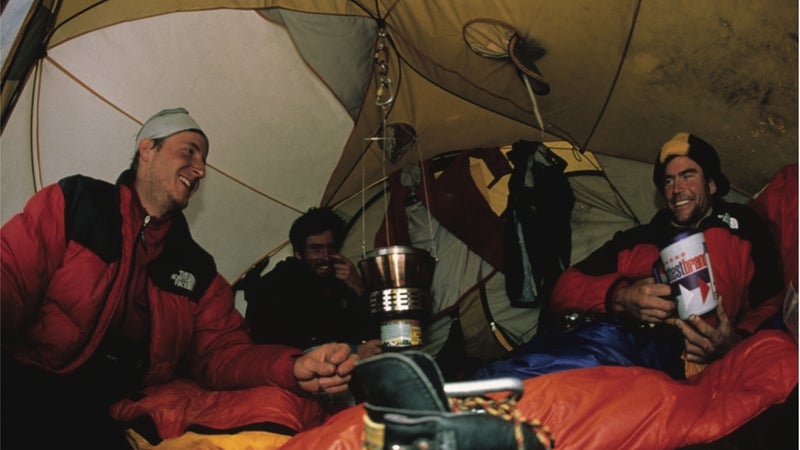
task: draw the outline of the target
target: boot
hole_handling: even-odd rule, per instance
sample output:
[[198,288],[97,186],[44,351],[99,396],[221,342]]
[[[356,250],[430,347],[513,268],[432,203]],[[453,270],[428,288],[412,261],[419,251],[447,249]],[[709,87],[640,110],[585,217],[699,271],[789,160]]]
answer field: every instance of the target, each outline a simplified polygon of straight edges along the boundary
[[541,450],[553,448],[553,443],[543,427],[535,431],[528,423],[519,423],[516,427],[513,422],[480,410],[452,412],[441,372],[431,356],[420,351],[406,351],[401,353],[387,353],[359,362],[354,372],[353,389],[357,398],[365,403],[365,449],[374,450],[392,449],[449,450]]

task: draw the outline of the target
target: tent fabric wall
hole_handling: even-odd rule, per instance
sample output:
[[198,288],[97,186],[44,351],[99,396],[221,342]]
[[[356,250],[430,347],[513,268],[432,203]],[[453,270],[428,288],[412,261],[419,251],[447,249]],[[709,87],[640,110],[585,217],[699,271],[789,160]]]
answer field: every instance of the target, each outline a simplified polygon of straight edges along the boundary
[[[677,130],[691,130],[717,146],[734,187],[752,196],[780,166],[797,161],[797,3],[789,1],[658,1],[619,0],[594,4],[573,0],[557,2],[510,0],[492,2],[236,0],[105,1],[61,0],[35,3],[24,41],[17,41],[4,56],[2,92],[2,223],[19,210],[32,192],[72,171],[113,181],[130,158],[132,138],[141,122],[161,107],[186,106],[211,137],[209,176],[187,212],[195,238],[216,256],[221,273],[232,281],[255,260],[282,247],[290,222],[311,205],[337,205],[390,172],[414,163],[414,152],[426,158],[448,150],[503,145],[519,140],[567,140],[573,147],[648,165],[657,147]],[[505,23],[543,55],[534,61],[551,87],[550,93],[535,97],[545,128],[539,131],[532,100],[511,61],[485,58],[470,50],[464,39],[464,28],[478,19]],[[412,124],[418,135],[416,147],[397,163],[385,163],[372,138],[378,135],[385,115],[388,122]],[[388,76],[397,95],[388,108],[376,107],[377,81],[370,48],[377,40],[381,25],[387,33]],[[333,37],[318,30],[327,22],[354,24],[350,34]],[[286,27],[265,18],[282,16]],[[672,31],[690,29],[688,35]]]
[[[28,96],[36,114],[17,109],[9,123],[30,124],[28,131],[9,130],[2,135],[3,222],[20,210],[32,188],[38,189],[72,173],[82,173],[113,182],[130,161],[134,151],[133,139],[142,122],[159,109],[184,105],[210,137],[209,169],[200,189],[186,212],[194,237],[214,256],[221,273],[231,281],[251,262],[282,244],[291,222],[310,205],[317,205],[353,123],[339,102],[299,58],[284,28],[270,23],[253,11],[220,10],[182,13],[129,22],[69,41],[50,51],[38,71],[38,93]],[[5,185],[26,171],[5,161],[30,160],[32,180],[16,185]],[[283,126],[263,134],[266,124],[274,123],[280,118],[308,130],[297,135],[294,128]],[[236,36],[251,45],[221,46],[214,44]],[[149,44],[132,48],[136,35],[151,36]],[[273,62],[287,57],[279,71],[270,71]],[[171,77],[182,78],[178,85],[162,81]],[[111,51],[103,57],[95,57],[104,47]],[[95,151],[90,155],[79,155],[80,149]],[[193,55],[176,65],[180,55]],[[291,109],[279,105],[293,102]],[[240,70],[247,63],[252,70]],[[86,53],[83,44],[94,50]],[[222,58],[209,64],[212,57]]]

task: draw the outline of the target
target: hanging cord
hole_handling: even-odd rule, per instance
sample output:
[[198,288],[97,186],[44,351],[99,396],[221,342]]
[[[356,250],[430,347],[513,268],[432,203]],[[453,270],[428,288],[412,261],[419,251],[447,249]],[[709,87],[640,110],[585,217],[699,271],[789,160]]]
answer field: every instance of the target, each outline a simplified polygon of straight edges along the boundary
[[499,417],[504,420],[512,422],[518,450],[524,450],[524,441],[522,431],[522,425],[526,424],[531,427],[537,439],[542,445],[544,449],[551,450],[555,448],[555,441],[549,429],[537,420],[527,420],[523,419],[518,407],[516,398],[512,397],[508,397],[502,400],[496,400],[489,398],[480,396],[463,398],[455,397],[448,397],[449,404],[451,411],[455,413],[469,411],[484,411],[489,414]]
[[[389,75],[389,51],[386,44],[387,38],[386,30],[383,26],[378,29],[378,38],[376,42],[376,49],[373,57],[373,61],[376,66],[377,85],[376,96],[376,106],[382,110],[381,119],[381,136],[379,139],[384,141],[384,147],[389,147],[386,145],[387,139],[387,120],[388,112],[393,104],[394,100],[394,93],[392,85],[392,81]],[[388,203],[385,195],[383,199],[384,211],[384,219],[387,245],[390,245],[390,227],[388,213]],[[386,158],[385,152],[380,151],[382,175],[382,187],[385,191],[387,181],[385,165]],[[378,145],[379,150],[382,146]]]
[[[389,231],[390,226],[388,218],[388,205],[386,197],[388,192],[387,179],[385,168],[385,153],[373,148],[373,152],[379,153],[378,157],[381,159],[381,168],[382,172],[381,183],[383,206],[383,212],[385,223],[387,245],[391,245],[389,241],[390,232]],[[361,188],[361,220],[362,258],[366,258],[366,193],[364,159],[362,156],[361,169],[361,175],[362,179]],[[374,142],[386,139],[384,134],[384,137],[375,137],[362,139],[366,142],[365,149],[361,154],[366,154]]]
[[361,222],[361,240],[362,260],[366,259],[366,197],[365,166],[364,159],[362,156],[361,161]]
[[[381,123],[380,136],[363,139],[366,143],[362,151],[361,164],[361,196],[362,258],[366,258],[366,203],[365,194],[366,186],[365,155],[375,142],[379,141],[387,142],[387,117],[394,102],[394,92],[391,78],[389,76],[389,54],[386,30],[381,26],[378,30],[378,37],[376,41],[376,48],[373,54],[373,61],[375,65],[376,83],[376,105],[381,111]],[[383,191],[387,192],[387,180],[385,164],[386,156],[384,151],[380,151],[381,147],[379,142],[376,150],[373,146],[373,151],[380,153],[381,168],[382,172],[381,182]],[[386,195],[383,195],[383,212],[387,244],[389,246],[390,228]],[[385,143],[384,147],[389,148]]]
[[540,129],[540,140],[543,141],[545,140],[544,125],[535,95],[531,87],[530,82],[527,75],[522,74],[522,77],[524,81],[529,95],[531,99],[534,113],[538,124]]
[[428,228],[431,245],[431,255],[435,261],[438,261],[438,248],[437,241],[434,236],[433,231],[431,206],[427,181],[427,173],[422,154],[421,146],[418,141],[417,149],[418,151],[418,157],[421,174],[421,181],[425,200],[427,215]]
[[[383,204],[384,218],[386,238],[386,242],[387,246],[392,245],[390,241],[390,222],[388,212],[388,203],[387,196],[383,196]],[[380,152],[381,156],[382,184],[382,189],[387,190],[387,179],[385,165],[385,152]],[[385,126],[383,139],[386,139],[385,134]],[[384,123],[385,125],[385,118]]]
[[[376,106],[382,110],[381,119],[381,137],[373,140],[383,140],[385,148],[389,148],[389,138],[387,134],[387,119],[395,100],[395,93],[389,71],[389,48],[386,43],[391,43],[383,26],[378,29],[378,36],[373,61],[376,66],[377,85],[376,94]],[[417,144],[418,156],[421,172],[423,190],[427,207],[428,217],[428,229],[432,244],[431,249],[431,256],[436,260],[436,247],[434,241],[432,220],[425,168],[419,139],[413,139]],[[387,245],[391,245],[390,238],[391,234],[388,213],[388,196],[383,195],[384,209],[384,219]],[[386,152],[382,151],[380,156],[382,173],[382,187],[384,191],[388,191],[386,169]],[[362,192],[364,189],[365,175],[362,163]],[[364,207],[364,195],[362,194],[362,210]],[[365,249],[365,242],[362,242],[362,248]],[[361,229],[366,229],[364,224]]]

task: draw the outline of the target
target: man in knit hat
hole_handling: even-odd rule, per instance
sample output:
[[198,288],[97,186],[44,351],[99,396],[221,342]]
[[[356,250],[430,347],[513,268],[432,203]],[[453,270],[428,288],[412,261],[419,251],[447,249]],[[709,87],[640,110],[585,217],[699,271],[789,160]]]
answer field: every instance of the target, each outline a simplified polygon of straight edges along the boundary
[[[668,207],[659,211],[648,224],[617,233],[613,238],[582,261],[569,268],[559,277],[550,299],[552,310],[557,313],[584,313],[596,319],[592,324],[569,334],[569,344],[559,337],[555,341],[535,337],[527,355],[490,366],[481,376],[533,376],[557,370],[595,365],[641,365],[665,371],[675,378],[682,378],[721,357],[744,338],[755,332],[779,311],[782,283],[777,254],[767,227],[750,208],[744,205],[725,202],[722,198],[730,189],[729,181],[722,172],[719,157],[712,146],[698,137],[682,131],[663,145],[655,161],[653,182],[666,201]],[[670,285],[655,282],[652,269],[659,258],[659,246],[678,234],[687,231],[703,231],[705,238],[719,300],[717,309],[700,317],[694,314],[684,320],[678,319]]]
[[145,387],[167,382],[182,374],[211,389],[238,389],[271,384],[299,396],[296,402],[313,407],[307,393],[344,392],[356,359],[346,344],[326,344],[306,353],[288,347],[253,344],[241,315],[234,308],[231,287],[217,271],[212,257],[192,240],[183,211],[204,176],[210,141],[184,108],[162,110],[145,122],[135,141],[135,154],[129,170],[123,172],[115,185],[79,175],[68,177],[35,193],[23,210],[2,227],[2,282],[0,289],[2,321],[2,448],[55,448],[78,446],[93,448],[129,448],[120,428],[110,417],[109,405]]
[[[715,150],[704,140],[685,132],[680,132],[662,146],[654,164],[653,181],[656,187],[665,198],[674,216],[673,220],[677,225],[696,229],[698,222],[711,212],[712,199],[724,197],[729,191],[729,182],[726,176],[722,173],[720,160]],[[672,173],[667,174],[667,166],[673,166]],[[671,163],[677,159],[676,164]]]
[[[669,207],[659,211],[649,224],[619,234],[608,244],[571,269],[559,282],[552,300],[555,309],[563,311],[585,308],[597,299],[608,314],[628,316],[642,322],[661,323],[674,320],[676,305],[672,300],[665,300],[671,293],[667,284],[657,284],[651,275],[653,262],[658,259],[658,244],[682,231],[702,230],[705,236],[716,288],[721,298],[715,314],[702,318],[695,315],[686,320],[674,321],[686,340],[684,357],[688,362],[705,364],[719,358],[743,338],[755,332],[768,318],[777,313],[780,299],[776,297],[782,286],[777,254],[766,226],[751,209],[743,205],[724,202],[721,198],[729,192],[729,181],[722,172],[719,157],[712,146],[698,137],[682,131],[663,145],[655,161],[653,181]],[[601,267],[601,261],[612,264]]]

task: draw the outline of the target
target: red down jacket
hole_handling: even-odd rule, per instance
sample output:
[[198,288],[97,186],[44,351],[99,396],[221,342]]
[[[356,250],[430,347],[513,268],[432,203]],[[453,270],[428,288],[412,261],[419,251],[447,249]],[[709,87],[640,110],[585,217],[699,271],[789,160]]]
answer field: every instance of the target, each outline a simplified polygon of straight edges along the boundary
[[31,198],[21,214],[14,216],[2,229],[2,283],[0,288],[3,348],[23,362],[34,364],[56,373],[68,373],[81,365],[93,354],[107,330],[114,311],[122,301],[131,276],[145,269],[141,263],[131,264],[136,242],[143,238],[158,257],[148,263],[147,294],[150,311],[150,367],[144,382],[150,385],[174,379],[179,362],[185,362],[200,384],[216,389],[242,388],[267,384],[297,390],[292,368],[298,350],[280,346],[255,346],[249,336],[242,317],[234,308],[232,291],[226,280],[217,272],[213,259],[192,240],[183,214],[174,215],[169,224],[143,228],[144,213],[129,186],[132,173],[124,172],[117,185],[79,176],[70,177],[43,189]]
[[[780,292],[783,287],[782,276],[778,263],[779,258],[766,225],[753,210],[743,205],[721,202],[714,205],[711,216],[705,219],[700,226],[704,233],[716,288],[727,314],[732,320],[736,329],[751,335],[766,321],[778,312],[782,299]],[[560,313],[594,311],[605,311],[605,306],[620,282],[632,282],[652,275],[654,261],[659,259],[659,249],[655,243],[674,232],[670,223],[670,211],[665,209],[656,214],[649,224],[616,233],[612,239],[585,259],[566,270],[557,281],[550,300],[553,311]],[[706,319],[715,326],[717,318],[712,315]]]

